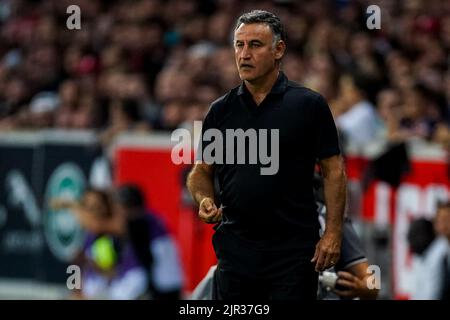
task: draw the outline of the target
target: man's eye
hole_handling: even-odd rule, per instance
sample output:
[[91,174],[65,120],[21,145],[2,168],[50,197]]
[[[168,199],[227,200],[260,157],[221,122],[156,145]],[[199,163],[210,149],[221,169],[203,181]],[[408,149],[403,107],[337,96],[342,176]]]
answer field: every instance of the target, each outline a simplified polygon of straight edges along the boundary
[[240,47],[238,48],[243,47],[243,44],[242,43],[238,43],[237,42],[236,47]]

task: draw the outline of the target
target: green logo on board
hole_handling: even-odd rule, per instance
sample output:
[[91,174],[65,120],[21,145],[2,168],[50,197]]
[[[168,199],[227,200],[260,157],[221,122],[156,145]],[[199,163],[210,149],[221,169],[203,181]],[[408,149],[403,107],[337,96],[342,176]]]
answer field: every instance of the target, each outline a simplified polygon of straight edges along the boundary
[[82,247],[85,238],[85,234],[74,215],[67,209],[55,210],[48,206],[52,199],[79,200],[84,192],[86,183],[84,175],[79,166],[73,163],[64,163],[56,168],[50,177],[48,181],[45,197],[46,213],[44,226],[45,230],[45,234],[50,250],[56,257],[65,262],[71,261]]

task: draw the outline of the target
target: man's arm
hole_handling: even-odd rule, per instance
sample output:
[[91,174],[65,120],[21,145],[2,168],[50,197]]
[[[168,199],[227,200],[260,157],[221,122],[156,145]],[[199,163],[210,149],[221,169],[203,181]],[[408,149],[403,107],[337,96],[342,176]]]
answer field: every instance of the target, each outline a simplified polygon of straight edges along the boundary
[[319,162],[324,180],[324,186],[325,202],[327,210],[326,223],[326,227],[325,232],[321,239],[316,246],[316,250],[312,262],[316,262],[316,271],[321,271],[335,265],[339,259],[340,255],[340,250],[342,239],[343,219],[346,200],[346,178],[343,160],[339,154],[331,157],[323,159]]
[[199,218],[206,223],[216,223],[220,221],[222,216],[222,210],[217,208],[214,202],[214,166],[206,164],[201,162],[197,162],[188,176],[187,181],[187,187],[196,203],[199,207]]

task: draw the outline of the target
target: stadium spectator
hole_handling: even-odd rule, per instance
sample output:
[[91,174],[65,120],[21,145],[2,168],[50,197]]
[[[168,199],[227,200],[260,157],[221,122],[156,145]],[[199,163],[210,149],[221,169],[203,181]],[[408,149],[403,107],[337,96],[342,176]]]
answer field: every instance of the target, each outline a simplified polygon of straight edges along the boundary
[[[433,227],[433,223],[425,218],[421,218],[413,221],[410,225],[407,236],[411,252],[415,255],[416,260],[414,261],[413,276],[413,287],[411,299],[416,300],[434,300],[439,299],[441,287],[443,280],[444,271],[442,267],[442,261],[447,249],[447,242],[445,238],[437,236]],[[439,224],[437,216],[435,225]],[[437,210],[441,211],[442,209]]]
[[145,198],[138,186],[131,184],[126,184],[118,187],[114,193],[114,200],[115,210],[125,223],[128,236],[140,262],[144,265],[149,275],[148,288],[152,299],[161,300],[172,300],[181,298],[181,292],[183,284],[183,277],[177,247],[162,220],[146,207]]
[[147,291],[148,274],[138,259],[134,248],[128,238],[125,227],[114,215],[109,194],[101,190],[90,189],[85,192],[80,202],[57,199],[53,199],[52,204],[53,208],[68,208],[78,219],[80,223],[87,231],[86,241],[76,260],[77,264],[81,265],[83,274],[81,289],[72,297],[79,299],[116,299],[123,300],[144,298]]
[[439,299],[449,301],[450,299],[450,203],[445,202],[438,205],[438,210],[435,219],[434,224],[436,232],[439,236],[446,240],[446,245],[445,249],[443,248],[442,258],[440,261],[440,265],[442,269],[442,280],[439,293]]

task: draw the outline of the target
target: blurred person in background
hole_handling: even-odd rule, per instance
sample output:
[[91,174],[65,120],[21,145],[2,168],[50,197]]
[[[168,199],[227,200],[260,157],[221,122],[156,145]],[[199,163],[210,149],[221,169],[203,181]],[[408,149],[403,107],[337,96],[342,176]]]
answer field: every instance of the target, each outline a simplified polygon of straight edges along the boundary
[[40,129],[50,129],[53,125],[54,115],[59,105],[59,99],[56,93],[50,92],[40,92],[32,98],[29,104],[22,107],[15,113],[0,121],[0,130],[27,130],[31,129],[35,130]]
[[96,123],[97,103],[96,105],[95,95],[84,92],[80,92],[81,90],[79,83],[72,80],[67,80],[60,85],[59,94],[60,103],[55,113],[55,124],[58,128],[65,129],[89,129],[93,128],[97,125]]
[[2,120],[8,117],[11,117],[20,112],[28,103],[30,99],[29,94],[29,90],[23,78],[17,76],[15,77],[11,76],[9,79],[5,79],[4,87],[2,89],[0,95],[0,129],[2,126]]
[[343,135],[345,142],[351,145],[355,145],[361,147],[377,140],[379,132],[380,119],[374,107],[367,97],[368,88],[371,84],[368,78],[361,74],[346,74],[341,76],[339,84],[340,92],[340,103],[342,110],[336,114],[336,125]]
[[[81,202],[68,201],[57,199],[53,201],[53,208],[70,208],[82,225],[90,234],[87,239],[84,251],[85,255],[95,249],[97,239],[101,239],[99,246],[105,250],[104,258],[111,264],[97,280],[94,274],[88,281],[87,291],[91,289],[97,294],[107,290],[103,287],[110,281],[105,281],[105,277],[115,276],[115,270],[122,270],[119,274],[122,278],[129,267],[133,269],[129,281],[137,286],[122,294],[139,292],[139,295],[134,295],[131,299],[146,297],[157,300],[175,300],[181,298],[183,282],[183,276],[177,247],[162,220],[150,210],[146,208],[145,199],[139,187],[132,184],[118,186],[113,192],[112,197],[104,191],[95,190],[87,191]],[[123,250],[123,261],[119,255],[118,249]],[[112,297],[118,294],[112,287]],[[138,288],[134,275],[140,280]],[[87,296],[91,297],[95,294],[88,292]],[[141,277],[144,270],[145,277]],[[111,268],[114,263],[115,269]]]
[[176,300],[181,298],[183,283],[183,276],[177,247],[173,239],[162,220],[154,213],[148,209],[142,192],[138,186],[133,184],[125,184],[118,187],[114,193],[114,206],[117,213],[125,222],[127,233],[139,260],[145,267],[147,271],[149,279],[148,284],[148,289],[152,298],[156,300]]
[[450,202],[439,202],[437,206],[437,211],[433,223],[425,219],[420,219],[413,221],[408,232],[408,240],[410,244],[411,251],[420,257],[419,265],[415,273],[416,278],[415,289],[413,293],[412,299],[428,300],[432,299],[449,300],[450,280],[449,266],[450,246]]
[[[447,240],[435,232],[435,227],[433,227],[433,222],[424,218],[420,218],[411,222],[407,235],[409,246],[414,258],[413,266],[413,288],[411,296],[411,300],[435,300],[440,298],[441,290],[441,286],[443,279],[444,271],[442,268],[442,260],[447,250]],[[435,225],[439,224],[437,215]],[[438,212],[442,210],[438,208]]]
[[27,129],[47,129],[53,126],[54,116],[56,111],[59,106],[59,99],[56,93],[52,92],[41,92],[33,97],[30,103],[29,108],[25,111],[24,116],[19,123],[20,128]]
[[441,262],[442,278],[439,295],[439,299],[442,300],[450,301],[450,202],[439,203],[437,212],[435,217],[434,224],[435,229],[438,236],[446,240],[446,249],[442,249],[443,253],[443,258],[439,261]]
[[86,241],[75,262],[82,266],[82,281],[81,290],[71,297],[77,299],[108,299],[131,300],[144,298],[147,292],[148,275],[146,270],[139,260],[132,244],[129,240],[126,227],[112,210],[112,204],[110,195],[104,191],[89,188],[84,194],[80,202],[54,199],[51,204],[54,209],[70,209],[87,233]]
[[109,145],[116,137],[122,133],[144,133],[149,132],[150,128],[147,122],[143,120],[139,104],[135,99],[115,99],[110,101],[109,108],[109,123],[107,128],[101,133],[100,137],[101,143],[105,146]]
[[401,98],[399,92],[396,90],[391,88],[387,88],[380,91],[377,96],[377,107],[382,123],[380,128],[382,137],[387,140],[393,142],[399,142],[404,141],[407,137],[401,134],[399,130],[400,125],[401,111]]
[[402,117],[400,120],[400,131],[402,131],[405,136],[419,138],[427,140],[431,140],[433,136],[437,124],[442,121],[442,117],[436,105],[431,106],[432,92],[424,86],[420,84],[416,84],[411,90],[404,91],[404,103],[402,107]]
[[153,123],[153,128],[166,131],[172,131],[174,130],[183,123],[186,105],[186,100],[180,99],[173,99],[167,101],[167,103],[163,105],[163,107],[160,111],[160,116],[157,122]]
[[71,128],[71,118],[73,114],[77,107],[80,92],[79,87],[77,82],[72,80],[66,80],[60,85],[59,92],[60,105],[55,115],[55,125],[61,128]]

